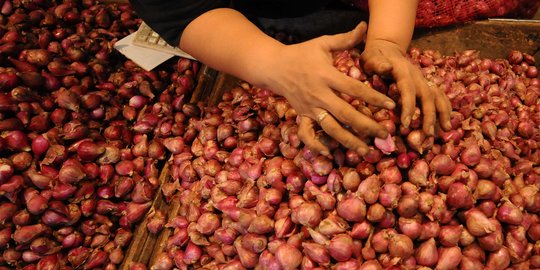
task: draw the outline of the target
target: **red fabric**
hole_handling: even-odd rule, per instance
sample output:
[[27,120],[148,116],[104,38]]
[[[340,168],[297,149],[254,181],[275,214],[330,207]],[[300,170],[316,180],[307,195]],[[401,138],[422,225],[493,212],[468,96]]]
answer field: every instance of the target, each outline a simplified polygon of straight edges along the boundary
[[[426,27],[445,26],[485,18],[518,18],[522,19],[531,18],[536,14],[540,5],[540,0],[420,0],[417,12],[416,23],[416,27]],[[362,10],[368,11],[367,0],[355,0],[354,5]]]

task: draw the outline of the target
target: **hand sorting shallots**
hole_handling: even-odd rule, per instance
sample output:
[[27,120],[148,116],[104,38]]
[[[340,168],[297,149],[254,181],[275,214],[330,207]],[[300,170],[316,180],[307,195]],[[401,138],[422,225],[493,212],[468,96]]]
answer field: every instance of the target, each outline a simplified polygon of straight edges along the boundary
[[[438,130],[433,138],[428,136],[421,130],[422,116],[419,109],[408,129],[399,124],[399,112],[367,106],[361,101],[342,95],[349,103],[387,128],[390,135],[387,139],[370,141],[371,150],[364,158],[322,134],[320,138],[332,151],[332,159],[320,155],[303,146],[297,135],[296,113],[285,100],[266,89],[255,88],[243,83],[224,94],[221,102],[215,106],[186,104],[182,111],[190,118],[181,142],[185,147],[170,158],[171,178],[162,185],[162,192],[168,200],[181,200],[179,214],[166,226],[173,233],[150,266],[156,270],[200,268],[205,269],[370,269],[531,269],[540,267],[540,206],[539,135],[540,113],[538,72],[531,55],[512,50],[507,60],[481,58],[477,51],[467,51],[446,57],[433,50],[421,51],[412,48],[409,56],[434,86],[443,88],[451,100],[453,108],[451,131]],[[358,51],[350,50],[335,53],[335,64],[338,69],[399,101],[396,85],[375,75],[368,76],[359,68]]]

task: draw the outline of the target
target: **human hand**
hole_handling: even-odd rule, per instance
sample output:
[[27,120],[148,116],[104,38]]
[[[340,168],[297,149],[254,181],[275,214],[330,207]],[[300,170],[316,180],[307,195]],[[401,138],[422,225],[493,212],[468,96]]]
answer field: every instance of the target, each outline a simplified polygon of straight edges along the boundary
[[[357,136],[375,136],[381,138],[386,138],[388,134],[386,129],[367,116],[359,112],[335,93],[339,92],[359,98],[372,105],[392,110],[396,105],[389,97],[338,71],[333,65],[332,52],[351,48],[361,42],[366,29],[366,23],[361,23],[353,30],[349,32],[330,36],[324,36],[301,43],[282,47],[278,54],[273,57],[265,71],[264,78],[260,79],[262,85],[285,97],[297,112],[300,118],[298,135],[306,146],[324,155],[329,155],[329,148],[318,140],[315,131],[315,121],[329,135],[346,147],[355,150],[362,155],[368,152],[368,146]],[[348,126],[355,134],[343,126]]]
[[405,127],[408,127],[415,110],[417,97],[421,101],[423,118],[423,129],[426,134],[434,136],[436,117],[438,111],[440,124],[443,129],[447,130],[451,129],[450,119],[450,115],[452,108],[449,100],[442,90],[434,86],[429,86],[419,68],[415,66],[406,58],[404,53],[397,44],[386,40],[368,40],[360,58],[364,68],[367,73],[376,73],[383,76],[392,76],[396,81],[398,90],[400,91],[402,103],[401,122]]

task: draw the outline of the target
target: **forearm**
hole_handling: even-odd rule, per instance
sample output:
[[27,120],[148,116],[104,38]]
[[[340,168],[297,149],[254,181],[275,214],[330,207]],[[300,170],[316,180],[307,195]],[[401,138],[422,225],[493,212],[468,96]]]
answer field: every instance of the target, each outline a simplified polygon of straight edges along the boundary
[[203,14],[190,23],[184,31],[180,41],[180,48],[204,63],[214,68],[232,75],[256,85],[264,86],[265,81],[264,74],[270,67],[271,58],[276,56],[278,51],[284,45],[265,34],[240,13],[232,9],[222,8],[210,11]]
[[369,8],[370,12],[369,25],[367,36],[367,43],[369,44],[370,40],[386,40],[397,44],[400,48],[402,52],[406,52],[411,40],[414,29],[418,0],[369,0]]

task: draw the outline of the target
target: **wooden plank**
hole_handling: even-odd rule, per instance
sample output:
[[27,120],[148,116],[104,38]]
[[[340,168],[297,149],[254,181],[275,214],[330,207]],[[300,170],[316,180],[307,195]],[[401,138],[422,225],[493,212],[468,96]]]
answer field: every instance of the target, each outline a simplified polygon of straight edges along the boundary
[[161,171],[159,179],[160,185],[156,191],[156,195],[149,211],[133,233],[133,238],[125,255],[123,263],[119,268],[121,270],[128,270],[132,262],[138,262],[147,264],[152,252],[146,247],[153,246],[158,236],[150,234],[146,228],[147,220],[147,216],[152,210],[161,209],[167,210],[167,206],[164,201],[161,189],[162,184],[166,182],[170,176],[169,169],[169,164],[166,162]]
[[209,105],[217,105],[221,100],[222,96],[225,91],[228,91],[234,87],[240,80],[232,76],[222,72],[220,72],[217,76],[215,83],[209,96],[204,99],[207,103]]
[[[153,246],[147,246],[152,252],[151,256],[148,261],[148,266],[153,265],[158,255],[163,252],[165,248],[167,243],[167,239],[170,237],[174,230],[168,228],[164,228],[155,242]],[[167,214],[169,220],[174,217],[178,215],[178,211],[180,207],[180,203],[178,199],[174,199],[176,200],[172,200],[170,204],[166,205],[168,209]]]
[[217,71],[211,68],[206,65],[202,65],[202,66],[197,77],[197,84],[192,94],[190,102],[194,103],[201,100],[205,97],[209,96],[212,91],[213,86],[218,73]]
[[[173,231],[172,229],[164,228],[160,233],[155,235],[149,233],[146,227],[146,216],[145,218],[138,226],[138,227],[134,233],[134,237],[127,252],[123,264],[118,268],[121,270],[128,270],[132,262],[138,262],[148,266],[152,266],[157,257],[164,249],[169,238]],[[176,216],[180,207],[180,200],[172,200],[170,204],[166,203],[161,190],[161,185],[151,209],[157,209],[161,210],[167,214],[167,221]],[[160,182],[162,186],[165,182],[170,181],[170,164],[166,163],[160,175]]]
[[[166,242],[173,230],[165,228],[159,234],[155,235],[149,233],[146,227],[147,221],[146,215],[145,217],[133,232],[133,238],[131,243],[126,252],[124,260],[122,264],[119,268],[121,270],[128,270],[132,262],[139,262],[149,266],[152,265],[157,255],[164,249]],[[159,180],[160,185],[158,189],[149,213],[154,210],[161,210],[167,214],[168,219],[177,215],[180,206],[179,200],[172,200],[170,204],[166,202],[161,191],[161,186],[170,179],[170,164],[166,162],[161,170]],[[192,93],[191,102],[196,102],[200,100],[205,100],[215,86],[214,82],[218,73],[214,70],[205,65],[203,65],[197,75],[196,81],[197,85]]]
[[[146,240],[143,246],[139,256],[138,261],[147,265],[154,252],[153,247],[157,241],[160,235],[163,231],[158,234],[153,234],[149,233],[145,227],[146,233]],[[160,210],[166,213],[168,206],[163,201],[161,189],[157,191],[159,192],[158,198],[156,198],[156,202],[160,205],[156,205],[155,209]],[[168,170],[161,175],[165,178],[162,183],[166,182],[169,175]],[[167,167],[168,169],[168,164]]]
[[426,30],[417,30],[411,45],[423,49],[434,49],[439,51],[445,55],[451,55],[456,52],[471,49],[480,51],[481,57],[492,58],[506,58],[510,50],[519,50],[535,56],[537,63],[540,63],[540,21],[532,20],[486,20],[465,24],[465,25]]

